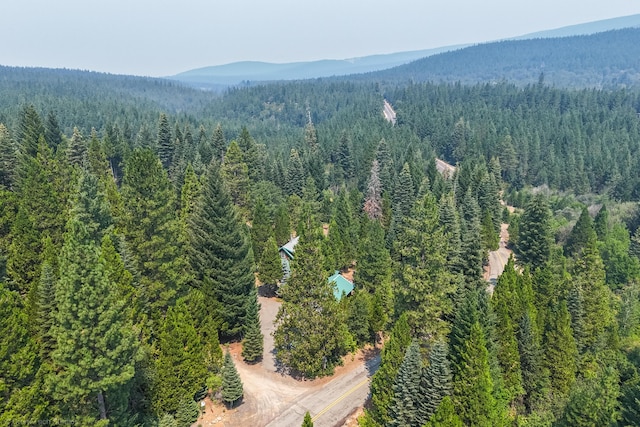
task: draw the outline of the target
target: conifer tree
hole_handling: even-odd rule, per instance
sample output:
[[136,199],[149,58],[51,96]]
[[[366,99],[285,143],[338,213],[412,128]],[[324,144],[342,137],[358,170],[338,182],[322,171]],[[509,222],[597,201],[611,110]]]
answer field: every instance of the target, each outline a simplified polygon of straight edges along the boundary
[[161,113],[159,118],[156,142],[159,157],[163,167],[167,172],[170,168],[174,155],[174,140],[172,136],[171,129],[166,113]]
[[350,139],[346,131],[343,131],[340,137],[338,150],[337,157],[337,162],[340,166],[345,181],[349,180],[355,176],[355,163],[353,159],[351,151],[352,151]]
[[549,323],[545,332],[543,344],[544,352],[544,364],[545,368],[550,374],[549,378],[551,391],[561,396],[566,396],[575,380],[576,366],[578,354],[575,342],[572,333],[570,316],[565,302],[561,301],[554,307],[550,313]]
[[0,188],[12,189],[14,183],[16,172],[16,164],[18,156],[18,148],[4,124],[0,123]]
[[[95,192],[95,180],[83,175],[80,180],[80,189],[73,205],[60,258],[60,278],[56,286],[55,299],[58,309],[53,330],[56,341],[56,347],[51,356],[55,368],[54,395],[64,402],[70,415],[86,420],[109,419],[106,395],[111,392],[122,393],[118,389],[128,383],[134,375],[134,364],[138,347],[136,338],[124,308],[127,302],[120,298],[106,273],[107,265],[99,246],[101,237],[110,222],[104,194]],[[95,406],[90,401],[97,401],[98,414],[93,413]]]
[[384,244],[384,230],[379,222],[365,220],[363,226],[363,235],[360,241],[357,258],[358,266],[354,275],[354,283],[373,296],[372,304],[371,323],[372,330],[376,332],[383,330],[392,316],[394,303],[393,302],[391,258],[389,253]]
[[565,247],[565,251],[568,256],[579,256],[589,240],[597,238],[593,226],[593,222],[586,207],[583,207],[581,214],[569,235]]
[[122,189],[122,196],[124,203],[124,212],[119,224],[131,253],[135,261],[135,267],[141,277],[141,282],[138,298],[148,318],[153,318],[158,330],[161,322],[160,317],[177,297],[185,293],[184,285],[186,280],[186,263],[183,250],[180,246],[180,227],[176,213],[175,191],[159,159],[148,149],[136,149],[131,154],[126,163]]
[[417,425],[416,421],[418,414],[419,399],[424,397],[419,394],[422,363],[418,341],[414,339],[408,347],[401,365],[393,387],[394,393],[390,408],[391,423],[388,425],[396,427],[409,426]]
[[40,136],[44,141],[45,131],[41,117],[35,109],[33,105],[27,105],[22,112],[17,133],[17,141],[19,145],[21,154],[32,158],[36,157]]
[[332,288],[322,267],[324,263],[320,249],[320,233],[314,229],[305,232],[297,246],[292,268],[292,275],[280,289],[280,293],[284,301],[276,318],[276,329],[274,333],[275,350],[278,360],[295,374],[311,378],[332,373],[333,368],[352,345],[352,338],[347,330],[343,312],[339,310]]
[[156,379],[153,388],[153,405],[157,412],[172,412],[177,410],[182,399],[186,397],[191,397],[205,383],[207,372],[202,353],[202,344],[194,327],[192,318],[184,301],[180,300],[174,306],[169,308],[158,338],[157,347],[157,356],[155,360]]
[[550,254],[551,241],[550,230],[550,212],[546,201],[542,195],[536,195],[526,206],[519,225],[517,247],[519,260],[526,265],[530,266],[532,270],[542,267],[549,260]]
[[462,271],[468,283],[472,284],[476,282],[481,278],[484,255],[482,244],[481,231],[481,222],[479,206],[470,189],[468,189],[462,199],[462,203],[459,207],[460,211],[461,225],[461,249]]
[[455,404],[458,409],[460,417],[466,425],[479,426],[493,426],[502,425],[502,411],[493,394],[493,382],[491,378],[489,363],[489,356],[483,331],[479,323],[475,322],[471,327],[469,338],[465,342],[460,357],[460,366],[454,378],[453,389],[453,397]]
[[223,370],[222,371],[222,401],[233,408],[235,404],[243,395],[243,385],[234,363],[228,350],[225,354]]
[[408,215],[413,205],[415,196],[414,185],[411,175],[408,163],[405,163],[397,179],[393,194],[393,209],[394,215],[397,219],[397,221],[401,221],[404,216]]
[[620,394],[619,375],[615,368],[606,367],[599,370],[596,376],[583,379],[571,391],[568,402],[557,425],[563,427],[611,426],[616,425],[619,417],[619,405],[618,398]]
[[252,363],[262,359],[264,344],[264,338],[261,331],[259,314],[260,306],[258,299],[257,288],[254,287],[248,298],[246,320],[244,328],[244,335],[242,355],[245,361]]
[[448,350],[447,345],[444,341],[440,340],[434,343],[429,354],[429,365],[422,369],[420,384],[417,402],[417,414],[416,418],[417,424],[421,426],[426,424],[436,412],[440,406],[444,398],[450,395],[452,390],[452,378],[448,356]]
[[594,228],[599,241],[604,241],[606,238],[608,233],[609,227],[609,213],[607,209],[606,204],[603,204],[598,212],[595,217],[593,222]]
[[456,290],[455,282],[446,267],[446,254],[447,248],[435,200],[431,194],[427,194],[416,202],[410,214],[404,220],[394,246],[395,253],[400,257],[395,266],[395,277],[399,309],[406,310],[410,324],[423,337],[440,337],[447,333],[447,323],[442,321],[453,309],[452,297]]
[[282,263],[276,242],[272,235],[267,241],[261,258],[258,276],[260,280],[266,287],[270,293],[275,293],[278,281],[282,278],[283,274],[282,269]]
[[62,135],[57,118],[56,114],[51,110],[47,115],[46,120],[44,124],[45,130],[45,139],[48,145],[55,151],[62,142]]
[[522,376],[522,382],[525,392],[524,404],[528,411],[532,411],[537,404],[541,403],[544,392],[545,384],[548,372],[543,369],[543,357],[539,335],[536,329],[535,321],[533,320],[529,311],[526,311],[523,315],[518,328],[518,346],[520,357],[520,364]]
[[252,183],[258,182],[264,175],[263,165],[261,163],[257,145],[255,141],[251,136],[245,126],[243,126],[237,141],[238,146],[242,154],[242,161],[247,165],[249,178]]
[[74,127],[72,136],[70,140],[67,149],[67,159],[69,163],[73,166],[83,166],[85,163],[88,149],[87,144],[83,136],[80,132],[77,127]]
[[305,172],[298,151],[292,148],[290,154],[288,165],[286,170],[285,183],[286,194],[302,196],[305,180]]
[[313,427],[313,422],[309,412],[307,411],[305,414],[302,425],[302,427]]
[[244,209],[248,208],[249,204],[249,191],[250,187],[249,172],[248,166],[243,160],[242,152],[236,142],[232,141],[227,150],[221,168],[221,174],[233,202],[238,207]]
[[246,313],[247,301],[255,282],[253,260],[248,234],[245,227],[238,218],[229,195],[224,187],[216,165],[212,163],[209,167],[203,183],[202,192],[190,224],[190,243],[188,252],[191,269],[194,274],[193,283],[210,300],[209,304],[222,321],[219,332],[225,337],[234,337],[241,333]]
[[189,426],[193,424],[198,418],[200,411],[198,403],[190,396],[186,396],[180,401],[176,412],[175,419],[177,426]]
[[273,225],[265,204],[262,197],[257,197],[254,203],[251,216],[251,235],[253,252],[256,260],[261,260],[263,251],[269,238],[273,232]]
[[[223,159],[224,154],[226,151],[227,145],[223,130],[221,124],[217,124],[213,134],[211,143],[213,152],[213,158],[217,161],[221,163]],[[202,156],[203,161],[206,161],[205,156]]]
[[355,220],[349,198],[344,190],[338,196],[332,221],[329,230],[329,238],[333,250],[334,260],[337,263],[335,268],[349,267],[355,258],[357,247],[357,224]]
[[452,400],[450,396],[445,396],[432,417],[429,422],[424,425],[427,427],[463,427],[464,425],[457,413]]
[[394,395],[393,385],[406,350],[411,341],[410,329],[408,324],[406,315],[402,314],[394,325],[388,341],[381,352],[381,360],[380,367],[373,376],[371,382],[371,398],[372,406],[370,411],[368,412],[372,419],[379,424],[384,425],[391,421],[391,417],[389,412],[391,403]]

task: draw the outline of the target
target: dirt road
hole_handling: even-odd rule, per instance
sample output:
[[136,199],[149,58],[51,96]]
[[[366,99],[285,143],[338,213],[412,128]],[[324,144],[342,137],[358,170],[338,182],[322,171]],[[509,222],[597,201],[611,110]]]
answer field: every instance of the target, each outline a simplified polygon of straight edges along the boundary
[[501,224],[500,241],[498,250],[489,252],[489,258],[488,275],[487,279],[490,283],[488,289],[490,293],[492,293],[498,278],[502,273],[507,262],[512,253],[512,251],[506,247],[509,240],[508,224]]
[[368,394],[369,379],[379,365],[379,356],[371,351],[362,351],[353,356],[347,356],[344,366],[337,368],[334,376],[310,381],[298,381],[286,375],[276,372],[273,350],[273,322],[281,304],[274,299],[260,297],[261,310],[260,314],[265,346],[263,362],[253,365],[245,364],[239,355],[239,345],[231,351],[244,386],[244,400],[237,409],[226,414],[223,427],[264,427],[296,427],[301,425],[305,412],[309,411],[317,427],[336,427],[355,410],[364,404]]

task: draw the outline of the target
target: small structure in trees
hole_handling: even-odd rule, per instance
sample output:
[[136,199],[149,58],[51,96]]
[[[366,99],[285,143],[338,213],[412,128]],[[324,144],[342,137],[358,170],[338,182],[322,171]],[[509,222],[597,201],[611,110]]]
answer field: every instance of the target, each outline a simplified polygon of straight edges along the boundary
[[279,248],[279,251],[281,258],[283,274],[282,282],[284,283],[289,277],[291,273],[290,262],[294,257],[295,247],[298,243],[299,240],[299,236],[295,236],[290,239],[287,243]]
[[339,301],[343,295],[350,295],[354,288],[354,284],[340,273],[339,271],[335,271],[334,275],[329,277],[328,282],[333,285],[335,298]]

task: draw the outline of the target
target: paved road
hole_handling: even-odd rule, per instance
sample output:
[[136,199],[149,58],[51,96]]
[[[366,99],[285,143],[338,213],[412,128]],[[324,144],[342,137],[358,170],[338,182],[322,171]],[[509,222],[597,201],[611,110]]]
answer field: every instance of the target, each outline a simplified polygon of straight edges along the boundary
[[369,393],[369,385],[371,377],[380,364],[380,357],[378,355],[356,369],[336,378],[323,386],[320,390],[313,390],[304,394],[290,404],[289,408],[280,414],[267,425],[267,427],[278,427],[299,426],[306,412],[310,413],[315,427],[333,427],[340,426],[349,415],[357,408],[364,405]]
[[394,124],[395,126],[396,122],[396,114],[392,107],[387,100],[384,100],[384,107],[383,112],[386,120]]

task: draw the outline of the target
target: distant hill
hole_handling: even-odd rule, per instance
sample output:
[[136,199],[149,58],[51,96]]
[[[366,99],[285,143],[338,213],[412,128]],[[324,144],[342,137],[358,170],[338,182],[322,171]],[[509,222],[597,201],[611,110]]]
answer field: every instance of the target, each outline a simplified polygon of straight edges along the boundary
[[[389,54],[383,54],[343,60],[324,60],[278,64],[252,61],[238,62],[217,66],[206,67],[187,71],[167,78],[185,83],[196,87],[210,89],[217,89],[249,82],[256,82],[309,79],[336,76],[342,76],[375,72],[389,69],[408,64],[414,61],[433,56],[453,52],[464,57],[466,50],[472,44],[466,44],[414,51]],[[515,40],[543,39],[592,34],[611,30],[636,27],[640,27],[640,14],[598,21],[528,34],[508,39]],[[485,46],[496,46],[493,42]]]
[[545,83],[563,87],[572,87],[619,88],[640,86],[640,28],[630,28],[588,35],[542,39],[513,40],[477,45],[460,50],[436,55],[394,68],[357,77],[362,80],[385,81],[395,83],[406,81],[459,82],[466,84],[489,82],[509,81],[520,85],[534,83],[542,76]]
[[341,60],[323,60],[303,62],[285,63],[279,64],[253,61],[237,62],[225,65],[206,67],[187,71],[167,78],[192,85],[197,87],[210,88],[240,84],[249,81],[297,80],[365,73],[382,70],[405,64],[418,59],[444,52],[462,48],[469,45],[457,45],[424,50],[375,55],[357,58]]

